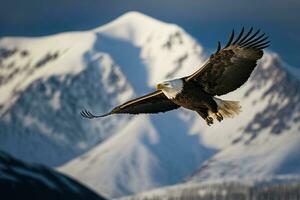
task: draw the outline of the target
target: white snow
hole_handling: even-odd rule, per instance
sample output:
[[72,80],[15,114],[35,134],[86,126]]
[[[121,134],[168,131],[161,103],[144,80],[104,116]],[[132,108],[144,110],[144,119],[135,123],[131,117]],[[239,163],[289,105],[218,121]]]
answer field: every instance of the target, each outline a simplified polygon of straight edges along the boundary
[[[132,42],[137,45],[142,45],[145,41],[148,35],[151,35],[156,32],[166,29],[170,26],[173,26],[155,19],[138,12],[132,11],[133,12],[128,12],[123,15],[119,17],[115,20],[107,24],[95,29],[95,32],[99,32],[113,38],[118,39],[124,40]],[[172,25],[175,26],[177,25]]]
[[[195,168],[201,161],[201,153],[205,154],[203,147],[200,146],[196,136],[188,136],[178,133],[180,137],[171,138],[176,127],[172,130],[167,130],[160,134],[157,129],[153,124],[153,120],[146,116],[135,116],[119,133],[110,138],[105,142],[92,150],[85,155],[63,166],[60,170],[73,176],[86,183],[95,190],[106,196],[119,196],[132,193],[166,184],[170,181],[174,183],[188,175],[188,168]],[[178,159],[171,159],[174,155]]]
[[[97,112],[106,112],[111,106],[122,102],[132,97],[134,93],[121,71],[108,54],[101,52],[94,52],[93,48],[96,36],[91,30],[90,32],[67,33],[39,38],[5,38],[0,41],[0,48],[17,49],[17,52],[8,58],[2,60],[1,76],[5,78],[12,74],[14,75],[6,82],[0,85],[0,111],[1,119],[0,124],[1,130],[0,149],[5,150],[17,157],[29,161],[40,162],[52,166],[59,165],[89,149],[114,133],[118,126],[112,124],[121,124],[127,121],[126,116],[122,119],[112,118],[103,125],[96,122],[83,120],[79,114],[82,109],[92,104]],[[59,55],[47,62],[43,59],[48,55]],[[20,53],[26,50],[28,55],[24,57]],[[43,63],[39,68],[36,63]]]
[[[95,39],[94,33],[89,32],[82,32],[77,33],[65,33],[52,36],[33,38],[4,38],[0,40],[0,48],[6,48],[22,50],[28,50],[30,54],[26,57],[23,57],[18,53],[3,61],[3,65],[7,65],[10,63],[14,64],[13,68],[4,70],[2,68],[1,73],[9,73],[16,69],[20,71],[14,78],[10,79],[9,83],[0,86],[0,105],[4,106],[0,113],[4,112],[12,106],[18,97],[14,95],[12,91],[22,92],[32,83],[37,80],[42,78],[45,79],[53,75],[76,74],[83,70],[86,64],[82,59],[82,55],[87,49],[91,49]],[[47,63],[42,67],[35,69],[34,66],[48,54],[55,54],[56,52],[59,56],[59,59]],[[29,65],[29,68],[25,71],[21,70]]]
[[[137,12],[130,12],[108,24],[90,31],[61,34],[39,38],[5,38],[0,41],[0,47],[26,49],[30,53],[26,58],[17,53],[3,61],[4,67],[14,62],[14,67],[0,71],[6,77],[16,69],[21,70],[7,83],[0,86],[0,109],[1,121],[0,148],[28,161],[34,161],[57,167],[61,171],[70,175],[107,197],[118,197],[166,185],[176,184],[197,172],[191,180],[195,181],[228,177],[263,176],[267,175],[299,173],[299,149],[297,145],[299,128],[296,120],[299,115],[300,106],[297,102],[298,94],[289,94],[284,87],[294,84],[290,91],[299,84],[291,76],[285,77],[283,64],[275,53],[267,52],[259,63],[258,70],[246,84],[236,91],[217,98],[240,101],[242,112],[238,117],[225,120],[210,127],[195,113],[182,109],[159,115],[140,115],[136,116],[116,115],[97,120],[87,120],[80,117],[79,113],[84,107],[97,114],[107,112],[113,107],[127,100],[154,90],[154,85],[163,81],[192,74],[205,60],[205,53],[202,47],[182,29],[176,25],[164,23]],[[48,62],[39,68],[33,67],[47,55],[56,53],[59,57]],[[284,122],[287,127],[283,133],[278,134],[274,133],[276,125]],[[251,139],[256,133],[256,138]]]
[[[238,90],[227,95],[220,97],[221,99],[241,101],[242,113],[234,119],[227,119],[221,123],[215,123],[214,126],[208,128],[199,117],[185,110],[177,111],[159,116],[164,119],[168,117],[167,123],[162,124],[156,120],[152,120],[157,116],[150,116],[151,122],[155,126],[155,131],[162,138],[166,129],[170,132],[175,132],[177,137],[180,132],[189,135],[195,134],[199,141],[198,145],[208,149],[198,152],[206,156],[219,151],[213,158],[218,161],[220,154],[220,163],[211,169],[211,173],[204,173],[205,180],[209,178],[218,178],[223,177],[223,172],[229,177],[235,174],[238,178],[242,174],[262,176],[276,173],[275,165],[278,169],[283,164],[280,160],[287,156],[296,147],[286,148],[275,148],[285,143],[282,138],[290,139],[290,134],[297,132],[298,125],[283,136],[270,135],[271,127],[259,132],[259,139],[247,146],[243,143],[251,138],[251,134],[245,133],[246,126],[256,117],[258,112],[262,112],[272,102],[278,102],[277,94],[269,95],[264,97],[265,92],[273,86],[274,81],[268,77],[262,85],[256,85],[255,80],[250,81]],[[131,46],[110,42],[103,44],[108,46],[114,44],[114,48],[103,47],[121,67],[121,69],[139,95],[148,88],[140,86],[144,83],[151,86],[167,78],[166,74],[174,69],[174,59],[183,56],[184,52],[188,52],[189,58],[182,68],[174,73],[172,77],[178,77],[190,74],[204,61],[201,47],[196,47],[195,54],[189,52],[192,48],[194,40],[190,40],[182,29],[175,30],[184,36],[182,41],[189,41],[182,44],[177,40],[173,41],[171,49],[161,48],[170,35],[165,32],[168,27],[171,31],[175,26],[166,24],[166,28],[161,28],[162,23],[156,24],[159,30],[148,37],[156,39],[144,44],[142,36],[151,35],[141,29],[149,26],[140,25],[140,18],[134,13],[130,13],[103,27],[95,30],[106,36],[102,40],[114,40],[130,42],[135,50],[141,48],[141,52],[134,56],[142,55],[143,65],[132,63],[120,59],[120,50]],[[139,165],[128,164],[124,161],[116,161],[119,157],[108,153],[106,157],[95,156],[105,152],[101,145],[84,155],[85,160],[80,162],[80,158],[71,162],[61,168],[61,170],[82,180],[98,191],[112,197],[133,193],[162,185],[175,183],[171,181],[164,182],[170,175],[166,172],[156,181],[152,180],[158,172],[150,163],[154,163],[153,152],[141,150],[141,155],[137,156],[133,152],[126,154],[127,160],[136,159]],[[115,136],[106,141],[115,155],[119,155],[129,151],[132,147],[141,142],[140,140],[131,140],[130,147],[123,147],[121,151],[111,146],[123,145]],[[177,151],[173,155],[169,155],[160,160],[159,168],[163,169],[167,162],[176,160],[175,164],[171,165],[167,170],[171,170],[180,163],[186,163]],[[269,70],[273,65],[273,61],[279,58],[276,54],[267,52],[258,66],[263,70]],[[179,143],[170,136],[167,142],[158,145],[170,150],[175,151],[170,144],[174,145],[179,149]],[[127,137],[139,137],[132,134],[148,128],[139,128],[139,122],[137,126],[132,129],[136,131],[127,131]],[[146,66],[146,72],[141,71],[137,73],[145,73],[146,77],[139,79],[134,69]],[[138,171],[142,169],[148,173],[152,173],[152,176],[139,174],[130,175],[131,170]],[[101,164],[96,164],[97,175],[92,171],[90,162],[92,159],[94,164],[98,159]],[[172,130],[173,124],[187,124],[183,127]],[[235,145],[231,142],[242,136],[242,141]],[[175,123],[170,116],[175,115],[181,121]],[[248,96],[244,96],[252,87],[257,88]],[[181,144],[183,149],[187,146],[192,147],[190,143]],[[113,164],[117,163],[118,168],[107,167]],[[288,100],[283,100],[281,106],[287,105]],[[149,19],[147,16],[143,24],[147,24]],[[174,169],[178,173],[185,168]],[[102,177],[94,182],[93,177]],[[149,164],[143,164],[145,157]],[[272,156],[267,156],[272,152],[277,152]],[[193,156],[191,152],[184,157]],[[258,129],[261,124],[254,124]],[[111,180],[105,179],[108,174]],[[150,20],[150,28],[154,21]],[[228,172],[234,168],[234,173]],[[101,188],[104,184],[108,188]],[[200,156],[196,159],[201,162]],[[159,150],[160,155],[164,151]],[[189,175],[194,174],[191,170]],[[145,34],[136,34],[141,32]],[[138,181],[136,185],[132,184]],[[134,78],[132,76],[134,70]],[[126,52],[123,52],[128,57]]]
[[[134,87],[143,87],[141,85],[147,85],[153,88],[158,83],[170,78],[179,77],[192,73],[204,61],[203,48],[181,28],[174,24],[169,24],[161,22],[157,20],[136,12],[129,12],[110,23],[94,30],[100,40],[99,49],[103,50],[110,54],[115,61],[122,67],[122,70]],[[170,73],[178,67],[179,69],[172,74]],[[182,59],[182,67],[177,66],[181,62],[180,59]],[[135,88],[139,93],[139,88]]]
[[[110,138],[104,143],[81,156],[85,159],[78,158],[59,169],[83,181],[97,191],[108,196],[119,196],[163,185],[177,182],[189,174],[192,170],[197,168],[202,161],[215,151],[201,145],[201,138],[197,135],[192,135],[187,124],[191,124],[190,119],[194,120],[192,116],[181,122],[182,114],[179,110],[164,115],[147,117],[139,116],[132,118],[129,124],[123,124],[122,132],[124,137],[133,139],[118,140],[116,136]],[[139,96],[154,89],[154,85],[163,80],[170,79],[192,73],[197,66],[204,61],[204,55],[200,46],[178,26],[164,23],[134,12],[121,17],[109,24],[94,30],[99,40],[94,49],[106,52],[120,67],[121,72],[126,76],[128,81]],[[155,137],[158,144],[149,146],[150,141],[144,141],[143,137]],[[109,154],[103,148],[107,142],[111,149]],[[109,92],[112,84],[103,82]],[[103,68],[103,77],[105,77],[109,68]],[[176,122],[177,126],[169,122],[170,117]],[[100,158],[94,158],[100,154],[108,155]],[[122,144],[123,140],[128,142],[128,145]],[[119,158],[124,154],[126,159]],[[103,177],[96,180],[92,177]],[[176,137],[172,135],[176,131]],[[121,135],[119,130],[117,136]],[[200,121],[197,117],[195,120]]]

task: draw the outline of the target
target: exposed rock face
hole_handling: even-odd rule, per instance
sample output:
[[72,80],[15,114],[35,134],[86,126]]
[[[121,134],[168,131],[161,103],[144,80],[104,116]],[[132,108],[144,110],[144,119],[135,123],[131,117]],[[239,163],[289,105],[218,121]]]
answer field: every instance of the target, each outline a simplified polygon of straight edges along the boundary
[[104,200],[104,198],[98,195],[92,191],[68,177],[48,168],[44,166],[33,164],[28,164],[21,161],[15,159],[9,155],[3,152],[0,152],[0,187],[1,199],[9,199],[13,200],[22,199],[44,199],[48,200],[57,199],[68,199],[81,200],[85,199],[94,200]]

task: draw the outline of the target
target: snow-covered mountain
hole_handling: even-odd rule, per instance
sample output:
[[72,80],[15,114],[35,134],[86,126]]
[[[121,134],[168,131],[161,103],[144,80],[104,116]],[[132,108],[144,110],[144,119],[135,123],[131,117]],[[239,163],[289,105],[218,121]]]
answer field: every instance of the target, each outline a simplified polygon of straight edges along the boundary
[[[172,77],[176,74],[182,73],[201,61],[202,48],[182,30],[175,25],[168,25],[134,12],[125,15],[110,24],[87,32],[67,33],[41,38],[5,38],[0,41],[1,53],[1,65],[0,106],[1,148],[24,160],[40,162],[52,166],[58,166],[88,150],[107,137],[112,135],[125,125],[129,119],[126,115],[121,117],[116,116],[99,121],[90,121],[82,119],[78,113],[86,107],[100,113],[107,111],[112,107],[134,96],[148,92],[155,82]],[[144,28],[137,28],[142,26],[144,22]]]
[[105,111],[113,105],[119,103],[132,96],[133,91],[118,67],[107,54],[100,52],[93,52],[93,46],[97,36],[92,32],[84,33],[67,33],[50,37],[40,38],[5,38],[0,41],[1,51],[1,66],[0,105],[1,121],[0,148],[23,160],[42,163],[51,166],[58,166],[86,151],[96,145],[126,122],[127,117],[106,119],[102,125],[96,122],[83,120],[79,114],[82,108],[86,106],[92,107],[99,112]]
[[204,136],[209,144],[214,144],[222,150],[204,163],[198,171],[191,177],[191,181],[197,181],[209,178],[247,178],[253,175],[265,177],[263,176],[290,174],[300,174],[300,149],[298,143],[300,139],[300,84],[299,80],[285,69],[284,65],[278,56],[274,54],[267,54],[264,58],[259,67],[254,71],[253,75],[246,85],[239,90],[228,95],[228,98],[239,98],[243,106],[243,113],[237,118],[229,122],[227,126],[222,127],[215,126],[211,129],[205,131]]
[[[175,183],[181,180],[192,172],[215,151],[203,146],[198,135],[192,135],[189,127],[191,115],[177,111],[171,112],[166,115],[129,117],[125,116],[114,116],[99,120],[92,121],[81,118],[79,113],[84,107],[99,113],[106,111],[125,100],[150,91],[156,82],[176,76],[192,73],[203,60],[204,55],[201,47],[186,33],[182,29],[175,25],[163,23],[138,13],[133,12],[125,15],[105,26],[87,32],[67,33],[41,38],[5,38],[0,41],[0,45],[3,49],[1,62],[2,76],[3,82],[0,89],[5,96],[1,96],[1,149],[9,152],[15,156],[24,160],[42,163],[52,166],[59,166],[96,146],[89,153],[77,159],[80,164],[77,169],[65,167],[66,172],[83,180],[90,180],[88,184],[99,191],[103,189],[106,194],[115,195],[128,194],[156,186]],[[98,157],[95,163],[94,157],[107,151],[109,144],[97,145],[109,136],[116,135],[123,144],[117,144],[114,139],[106,142],[115,144],[109,149],[111,157]],[[135,176],[136,171],[142,172],[140,177]],[[127,172],[133,170],[132,173],[121,173],[118,169]],[[111,168],[112,162],[117,164],[116,168]],[[103,179],[108,187],[101,186]],[[89,178],[98,176],[102,174],[103,178]],[[129,186],[127,179],[133,180]],[[170,171],[171,166],[177,167]],[[149,169],[144,171],[143,166]],[[132,168],[133,163],[137,168]],[[121,150],[124,156],[120,156]],[[128,130],[125,134],[123,130]]]
[[59,199],[82,200],[104,200],[104,198],[98,195],[94,192],[85,187],[74,180],[60,173],[41,165],[34,165],[23,162],[12,157],[6,153],[0,151],[0,191],[2,200],[7,200],[30,199],[35,200],[43,199],[48,200]]
[[118,197],[165,185],[175,184],[184,180],[195,181],[233,176],[285,174],[298,173],[300,164],[297,142],[299,135],[300,107],[300,97],[299,80],[289,73],[280,59],[275,53],[267,52],[247,83],[238,90],[221,98],[241,101],[243,111],[237,118],[224,120],[209,127],[194,113],[181,109],[164,114],[130,116],[124,115],[112,116],[97,120],[85,120],[78,113],[84,108],[100,113],[110,110],[114,106],[126,100],[153,90],[155,83],[168,79],[183,76],[191,73],[201,65],[207,56],[201,46],[183,30],[178,26],[161,22],[139,13],[130,12],[108,24],[86,32],[66,33],[40,38],[4,38],[0,40],[0,94],[0,148],[23,160],[42,163],[53,166],[85,183],[95,190],[109,197]]

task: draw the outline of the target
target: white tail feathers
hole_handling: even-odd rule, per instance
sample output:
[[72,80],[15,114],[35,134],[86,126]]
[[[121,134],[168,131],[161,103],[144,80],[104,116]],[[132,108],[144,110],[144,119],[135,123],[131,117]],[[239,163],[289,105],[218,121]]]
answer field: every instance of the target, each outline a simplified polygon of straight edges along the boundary
[[225,118],[232,118],[237,115],[241,112],[241,106],[239,105],[239,101],[230,101],[224,100],[217,98],[214,97],[214,99],[216,102],[218,106],[218,112]]

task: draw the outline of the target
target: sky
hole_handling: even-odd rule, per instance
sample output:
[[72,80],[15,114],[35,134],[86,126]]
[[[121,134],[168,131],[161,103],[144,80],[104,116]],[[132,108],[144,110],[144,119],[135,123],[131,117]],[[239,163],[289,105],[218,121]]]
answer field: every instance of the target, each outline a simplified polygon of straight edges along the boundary
[[218,39],[225,43],[233,27],[237,30],[244,26],[248,28],[252,27],[259,28],[270,36],[271,43],[270,50],[278,52],[287,64],[296,67],[300,67],[300,56],[298,52],[300,45],[300,0],[287,0],[283,1],[275,0],[248,0],[226,0],[222,1],[212,0],[25,0],[1,0],[0,13],[0,37],[13,36],[35,36],[48,35],[68,31],[78,31],[91,29],[102,25],[129,11],[138,11],[163,21],[177,24],[182,27],[208,49],[214,52]]

